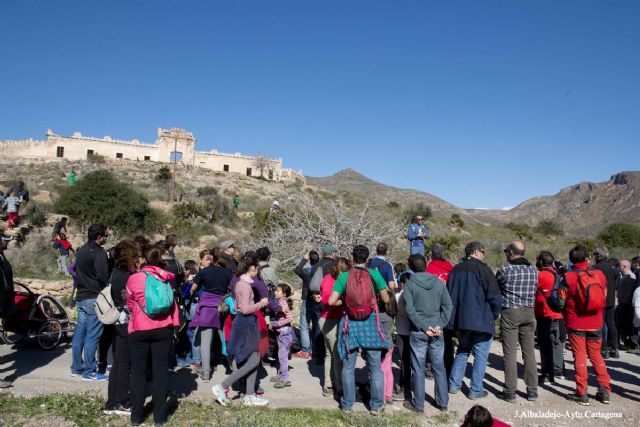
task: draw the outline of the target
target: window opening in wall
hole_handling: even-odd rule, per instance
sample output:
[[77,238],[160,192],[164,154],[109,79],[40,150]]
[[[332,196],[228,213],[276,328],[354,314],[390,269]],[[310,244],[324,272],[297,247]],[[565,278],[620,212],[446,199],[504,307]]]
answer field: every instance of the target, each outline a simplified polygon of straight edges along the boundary
[[123,153],[116,153],[116,158],[118,159],[122,159],[123,157]]
[[93,155],[94,154],[94,150],[90,149],[87,150],[87,155],[88,157]]
[[252,174],[252,168],[247,168],[246,170],[246,174],[247,176],[251,176]]
[[273,170],[269,170],[268,174],[269,180],[273,180],[273,175],[274,177]]
[[183,157],[183,153],[181,152],[176,152],[172,151],[170,154],[170,161],[173,162],[175,157],[175,161],[181,161]]
[[223,165],[223,171],[225,172],[229,172],[230,168],[228,164],[224,164],[226,165]]
[[149,161],[151,160],[150,156],[144,156],[144,161]]
[[56,157],[60,158],[64,157],[64,147],[57,147],[56,152]]

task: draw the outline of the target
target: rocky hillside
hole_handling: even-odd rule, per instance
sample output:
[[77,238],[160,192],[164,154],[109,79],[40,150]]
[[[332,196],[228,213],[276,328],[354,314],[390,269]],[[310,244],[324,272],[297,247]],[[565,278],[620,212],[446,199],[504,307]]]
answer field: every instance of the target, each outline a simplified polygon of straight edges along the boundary
[[590,235],[597,233],[608,224],[616,222],[640,223],[640,172],[622,172],[612,176],[607,182],[597,183],[583,182],[563,189],[558,193],[552,196],[543,196],[530,199],[507,211],[475,210],[467,210],[468,214],[481,221],[491,224],[497,224],[509,222],[523,223],[534,225],[542,219],[551,219],[561,224],[567,233]]

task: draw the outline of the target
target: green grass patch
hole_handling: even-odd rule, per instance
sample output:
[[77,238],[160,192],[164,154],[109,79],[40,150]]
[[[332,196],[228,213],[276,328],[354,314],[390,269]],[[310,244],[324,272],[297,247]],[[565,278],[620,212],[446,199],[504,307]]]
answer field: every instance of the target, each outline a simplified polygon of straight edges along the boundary
[[[212,402],[206,404],[192,401],[178,400],[172,397],[169,402],[170,414],[167,426],[257,426],[263,427],[280,426],[294,427],[299,426],[329,427],[346,426],[369,427],[418,426],[427,423],[447,424],[455,414],[439,414],[430,418],[418,417],[408,412],[386,413],[376,418],[365,412],[345,417],[338,408],[328,410],[296,409],[245,408],[236,403],[226,409]],[[89,393],[77,394],[55,394],[30,397],[16,397],[9,393],[0,393],[0,425],[22,426],[28,424],[30,419],[39,419],[45,426],[48,420],[52,425],[60,425],[61,418],[82,427],[112,426],[117,427],[130,425],[129,417],[109,416],[103,414],[104,400],[101,396]],[[152,423],[152,417],[148,407],[146,423]]]

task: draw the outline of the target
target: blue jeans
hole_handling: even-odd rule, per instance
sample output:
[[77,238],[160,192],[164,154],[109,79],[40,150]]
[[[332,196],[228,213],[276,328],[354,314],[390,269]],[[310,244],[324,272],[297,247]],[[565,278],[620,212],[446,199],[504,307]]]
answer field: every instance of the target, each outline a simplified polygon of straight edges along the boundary
[[94,306],[96,299],[84,299],[76,302],[77,314],[77,323],[73,334],[72,343],[72,364],[71,369],[73,373],[82,374],[86,377],[96,371],[96,351],[103,328],[103,324],[99,320],[95,312]]
[[[190,328],[188,324],[186,327],[186,334],[189,340],[190,344],[190,350],[185,352],[185,354],[177,357],[177,365],[181,367],[185,367],[191,364],[201,364],[201,359],[200,346],[196,344],[197,328]],[[190,307],[190,320],[194,317],[197,304],[192,303]]]
[[[300,337],[301,351],[308,353],[312,353],[319,333],[319,320],[316,315],[312,313],[310,310],[315,302],[309,300],[305,300],[301,301],[300,322]],[[311,333],[309,331],[309,321],[312,324]],[[311,313],[308,317],[307,313]]]
[[410,248],[410,255],[419,254],[424,256],[425,249],[424,245],[421,245],[417,246],[411,245]]
[[[370,410],[377,410],[381,408],[384,402],[384,377],[381,368],[381,350],[366,350],[366,364],[369,370],[371,395],[370,406]],[[356,398],[355,381],[355,368],[358,355],[357,349],[348,355],[343,361],[342,380],[342,388],[343,394],[341,398],[341,406],[343,410],[350,410],[355,402]]]
[[424,375],[427,352],[431,363],[435,386],[435,400],[437,405],[441,408],[447,408],[448,404],[447,376],[444,364],[444,338],[442,335],[437,337],[429,337],[424,331],[412,331],[410,336],[412,386],[413,397],[412,402],[413,406],[420,411],[424,411],[425,393],[425,377]]
[[474,397],[483,392],[483,381],[486,369],[487,361],[491,345],[494,336],[488,333],[465,330],[458,330],[459,346],[453,364],[449,381],[449,388],[453,390],[459,390],[466,370],[467,362],[470,351],[474,355],[474,359],[469,397]]

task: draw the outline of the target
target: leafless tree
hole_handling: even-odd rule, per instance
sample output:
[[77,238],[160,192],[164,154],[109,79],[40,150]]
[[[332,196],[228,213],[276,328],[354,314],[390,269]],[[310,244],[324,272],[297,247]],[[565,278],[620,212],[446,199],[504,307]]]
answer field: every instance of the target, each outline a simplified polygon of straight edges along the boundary
[[255,167],[258,172],[260,177],[264,176],[264,172],[269,170],[274,164],[273,160],[262,154],[258,154],[255,158]]
[[372,250],[379,242],[392,240],[402,233],[402,226],[394,221],[385,221],[368,206],[356,211],[349,210],[341,201],[333,201],[322,207],[309,195],[296,195],[287,201],[286,209],[270,216],[267,226],[253,235],[245,243],[246,248],[254,248],[266,245],[272,250],[272,264],[286,265],[296,261],[304,254],[313,249],[319,250],[326,244],[332,244],[342,256],[348,256],[355,244],[364,244]]

